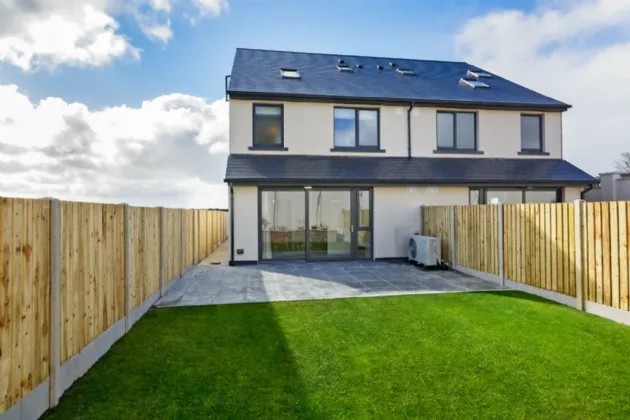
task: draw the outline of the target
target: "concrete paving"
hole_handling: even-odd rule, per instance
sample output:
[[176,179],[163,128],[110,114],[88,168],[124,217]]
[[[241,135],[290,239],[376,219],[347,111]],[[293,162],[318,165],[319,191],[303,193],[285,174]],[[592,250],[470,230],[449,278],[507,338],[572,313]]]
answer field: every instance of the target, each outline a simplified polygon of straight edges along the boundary
[[225,265],[201,264],[191,268],[170,288],[168,293],[155,305],[159,307],[182,306],[192,306],[237,303],[358,297],[494,290],[501,290],[500,285],[451,271],[428,271],[407,263],[400,263],[365,261],[335,262],[265,263],[256,265],[232,267]]

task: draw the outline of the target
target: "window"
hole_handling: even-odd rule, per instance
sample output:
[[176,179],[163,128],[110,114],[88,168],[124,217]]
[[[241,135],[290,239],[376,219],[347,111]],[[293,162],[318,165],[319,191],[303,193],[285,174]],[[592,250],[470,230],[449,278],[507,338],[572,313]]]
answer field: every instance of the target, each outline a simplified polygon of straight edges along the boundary
[[274,147],[283,148],[283,105],[254,105],[253,132],[254,137],[253,142],[253,147]]
[[478,189],[470,189],[469,194],[469,204],[472,205],[476,205],[481,204],[480,201],[480,190]]
[[525,190],[525,203],[555,203],[560,201],[559,191],[554,189],[555,190]]
[[470,204],[496,204],[553,203],[562,202],[562,189],[558,188],[536,188],[520,187],[506,188],[497,187],[493,188],[470,188],[469,195]]
[[519,204],[523,203],[523,190],[486,190],[486,204]]
[[542,133],[543,133],[542,115],[521,115],[521,145],[522,151],[541,152],[543,151]]
[[476,114],[467,112],[437,112],[437,148],[442,149],[467,150],[471,151],[476,150]]
[[299,71],[296,69],[281,68],[281,75],[283,78],[294,79],[300,79],[301,77]]
[[379,111],[374,109],[366,109],[334,108],[334,146],[337,148],[368,148],[375,149],[379,147]]

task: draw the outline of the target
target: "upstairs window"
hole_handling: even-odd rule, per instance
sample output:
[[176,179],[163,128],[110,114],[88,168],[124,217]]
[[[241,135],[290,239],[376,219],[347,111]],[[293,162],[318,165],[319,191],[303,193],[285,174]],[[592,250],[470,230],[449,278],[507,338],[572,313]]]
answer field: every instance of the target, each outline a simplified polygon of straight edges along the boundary
[[254,105],[253,114],[253,146],[256,147],[266,148],[283,147],[283,105],[266,105]]
[[334,108],[334,144],[335,148],[370,148],[374,149],[379,147],[379,111],[374,109]]
[[452,150],[475,151],[477,143],[476,138],[476,114],[471,112],[443,112],[441,111],[437,113],[437,150]]
[[543,119],[542,115],[529,115],[523,114],[521,117],[521,149],[525,152],[543,152],[543,141],[542,143],[543,135]]

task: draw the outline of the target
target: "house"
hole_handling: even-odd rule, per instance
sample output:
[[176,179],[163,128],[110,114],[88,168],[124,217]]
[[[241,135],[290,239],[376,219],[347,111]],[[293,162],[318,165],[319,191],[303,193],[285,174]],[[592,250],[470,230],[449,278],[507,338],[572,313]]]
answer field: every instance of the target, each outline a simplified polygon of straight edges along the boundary
[[555,202],[579,199],[584,188],[598,181],[563,159],[562,116],[571,106],[528,89],[474,65],[458,62],[303,53],[238,48],[226,86],[230,110],[230,147],[225,180],[230,190],[230,260],[233,265],[273,260],[340,260],[401,258],[407,255],[408,236],[420,227],[420,205],[458,205],[490,203]]
[[612,201],[626,201],[630,200],[630,173],[617,171],[619,172],[600,173],[599,178],[598,185],[584,192],[584,199],[589,202]]

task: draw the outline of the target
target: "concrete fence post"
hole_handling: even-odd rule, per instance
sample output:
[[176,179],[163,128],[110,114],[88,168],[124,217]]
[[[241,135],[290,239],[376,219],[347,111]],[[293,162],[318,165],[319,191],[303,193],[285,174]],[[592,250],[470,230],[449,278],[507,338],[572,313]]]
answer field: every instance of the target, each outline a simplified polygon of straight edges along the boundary
[[576,308],[582,312],[584,309],[583,284],[583,278],[582,255],[583,250],[582,231],[583,222],[582,217],[582,200],[574,200],[574,220],[575,242],[575,277],[576,285],[575,283],[576,297]]
[[57,199],[50,199],[50,285],[51,289],[50,298],[50,332],[49,336],[50,342],[49,352],[50,362],[49,364],[50,370],[49,374],[50,378],[49,407],[53,407],[57,405],[59,400],[57,389],[57,373],[60,367],[60,264],[60,252],[61,248],[60,239],[60,201]]
[[124,259],[125,281],[125,331],[128,332],[130,328],[129,318],[131,311],[131,289],[130,285],[131,277],[131,248],[130,225],[130,212],[128,204],[123,204],[124,212]]
[[424,205],[420,205],[420,220],[419,233],[420,235],[424,235]]
[[451,261],[451,265],[453,268],[456,264],[456,239],[455,225],[456,227],[455,218],[456,218],[455,211],[455,206],[450,206],[450,243]]
[[498,240],[499,264],[499,274],[501,282],[501,286],[504,287],[505,285],[504,260],[504,227],[503,208],[503,204],[498,204],[498,234],[499,242]]
[[159,207],[159,224],[160,246],[159,269],[159,296],[163,298],[164,290],[164,283],[165,279],[164,270],[165,246],[165,220],[164,216],[165,212],[164,207]]

